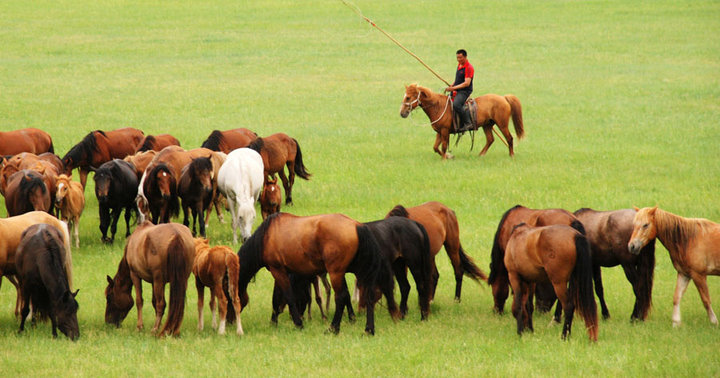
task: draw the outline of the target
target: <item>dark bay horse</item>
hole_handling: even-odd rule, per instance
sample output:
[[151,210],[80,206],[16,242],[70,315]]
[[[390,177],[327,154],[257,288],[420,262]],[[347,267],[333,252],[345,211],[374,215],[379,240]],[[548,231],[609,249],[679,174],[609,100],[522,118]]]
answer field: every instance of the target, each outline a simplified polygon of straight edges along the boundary
[[673,301],[673,311],[672,318],[673,326],[681,325],[680,302],[691,279],[697,288],[711,324],[718,325],[718,320],[712,308],[707,283],[707,275],[720,275],[720,224],[701,218],[685,218],[660,209],[656,207],[647,207],[642,209],[634,208],[637,212],[633,222],[633,231],[628,246],[630,253],[635,254],[641,253],[643,247],[656,238],[663,244],[668,251],[672,263],[677,272],[677,281]]
[[[152,301],[156,316],[152,332],[158,336],[167,335],[178,336],[183,319],[188,279],[191,273],[195,255],[194,241],[189,229],[182,225],[173,223],[169,224],[154,225],[148,221],[137,226],[134,233],[128,238],[124,254],[114,278],[107,276],[108,285],[105,291],[107,304],[105,314],[105,322],[119,327],[133,305],[131,290],[135,286],[135,299],[138,317],[137,328],[143,329],[142,310],[143,305],[142,286],[143,280],[152,284]],[[163,328],[158,331],[166,307],[165,283],[170,283],[170,296],[168,318]]]
[[57,328],[71,340],[76,340],[80,336],[77,318],[78,305],[75,299],[77,292],[70,291],[67,273],[64,268],[65,257],[67,253],[65,249],[64,233],[55,227],[45,224],[35,224],[25,230],[22,234],[22,238],[16,252],[16,267],[23,299],[21,315],[20,333],[24,330],[25,322],[30,310],[30,305],[40,318],[50,318],[52,326],[53,337],[57,337]]
[[171,145],[180,146],[179,140],[175,137],[169,134],[162,134],[158,135],[149,135],[145,136],[143,140],[139,144],[135,152],[154,151],[160,151],[164,148]]
[[226,131],[213,130],[206,140],[202,143],[201,147],[215,151],[219,151],[228,154],[234,149],[246,147],[254,140],[258,137],[256,133],[246,128],[236,128],[238,129],[224,130]]
[[[102,236],[102,241],[106,243],[113,243],[117,229],[117,223],[122,212],[125,211],[126,231],[125,237],[130,236],[130,219],[133,212],[135,212],[135,198],[137,194],[138,186],[138,181],[131,164],[119,159],[114,159],[101,165],[95,172],[94,178],[95,184],[95,194],[97,198],[100,222],[100,229]],[[107,237],[108,228],[110,228],[111,236]]]
[[[341,214],[332,214],[301,217],[286,213],[276,213],[268,217],[239,249],[240,270],[238,289],[242,295],[241,300],[244,307],[247,302],[247,287],[249,282],[261,268],[266,267],[271,273],[283,292],[295,325],[301,328],[303,323],[298,310],[294,292],[288,276],[292,272],[306,277],[328,272],[335,294],[336,311],[329,330],[334,333],[339,332],[341,318],[345,307],[350,305],[350,299],[344,273],[351,272],[355,274],[361,287],[367,288],[366,297],[368,305],[365,332],[374,335],[374,293],[378,287],[386,297],[391,317],[395,320],[399,315],[393,292],[394,282],[392,278],[391,268],[383,256],[373,235],[367,227]],[[282,303],[273,302],[273,309],[280,313]]]
[[161,223],[168,223],[172,217],[176,217],[179,212],[179,198],[177,192],[177,177],[171,167],[164,163],[158,163],[150,170],[145,173],[142,190],[147,201],[149,211],[152,216],[152,222],[156,224]]
[[188,214],[192,213],[193,223],[191,230],[196,236],[196,224],[199,224],[199,231],[201,236],[205,238],[205,222],[204,211],[212,207],[213,195],[213,166],[210,158],[204,157],[199,157],[183,168],[181,175],[177,184],[177,191],[178,195],[182,201],[182,207],[184,215],[183,225],[189,226]]
[[[417,107],[421,107],[431,121],[431,125],[437,134],[433,149],[444,159],[454,157],[448,153],[449,135],[455,133],[452,120],[453,114],[452,101],[449,96],[436,93],[427,88],[414,84],[406,86],[400,111],[401,117],[405,118]],[[486,143],[479,156],[484,155],[494,141],[492,128],[496,123],[507,141],[510,156],[514,156],[513,143],[513,138],[509,130],[509,120],[512,119],[518,139],[522,139],[525,133],[523,124],[521,103],[512,93],[504,96],[493,94],[487,94],[474,99],[477,105],[475,130],[482,128],[486,137]],[[438,148],[442,143],[442,151]]]
[[40,211],[51,212],[51,199],[50,192],[43,179],[42,175],[32,170],[20,170],[9,177],[5,191],[5,204],[9,216],[14,216],[33,211]]
[[433,299],[439,276],[435,262],[435,257],[443,246],[449,258],[454,270],[456,283],[455,294],[455,301],[460,303],[463,274],[476,281],[488,279],[485,273],[474,263],[473,259],[466,254],[459,240],[459,225],[454,211],[440,202],[431,201],[418,206],[407,208],[397,204],[386,216],[400,216],[407,217],[423,225],[430,238],[430,243],[432,274],[431,299]]
[[29,152],[35,154],[39,154],[47,152],[54,153],[54,148],[51,136],[47,132],[34,128],[27,128],[19,130],[0,132],[0,155],[5,156],[18,154],[24,152]]
[[627,247],[633,230],[633,220],[637,211],[630,209],[611,211],[596,211],[591,209],[583,208],[573,213],[583,224],[592,249],[593,273],[595,288],[601,307],[603,318],[609,318],[610,314],[605,302],[602,282],[601,267],[613,267],[621,264],[626,277],[631,284],[636,298],[630,320],[646,320],[651,306],[654,268],[655,264],[655,239],[650,240],[637,254],[630,253]]
[[[266,176],[273,176],[278,173],[283,183],[286,197],[286,204],[292,204],[292,187],[294,183],[295,175],[308,181],[311,175],[304,166],[302,154],[299,144],[296,140],[283,133],[276,133],[267,137],[255,139],[248,147],[258,152],[262,157]],[[286,177],[284,170],[285,165],[289,171]]]
[[78,143],[70,149],[68,153],[62,158],[65,168],[65,174],[70,176],[73,169],[78,168],[80,173],[80,181],[84,189],[86,185],[87,176],[90,171],[90,167],[98,167],[102,164],[116,158],[122,159],[129,155],[134,154],[138,146],[143,139],[144,135],[142,131],[132,128],[122,128],[117,130],[107,131],[96,130],[89,133]]
[[262,192],[260,195],[259,199],[261,210],[261,214],[264,221],[270,214],[280,212],[280,208],[282,200],[282,194],[278,185],[277,184],[277,178],[270,180],[266,177]]
[[513,291],[512,312],[517,321],[517,331],[519,335],[527,328],[532,331],[532,307],[530,303],[536,282],[551,283],[565,313],[562,335],[563,339],[570,335],[574,311],[577,310],[584,319],[590,341],[597,341],[598,331],[597,311],[593,291],[591,249],[586,237],[575,229],[564,225],[555,225],[540,227],[533,227],[522,223],[513,227],[510,238],[506,246],[506,252],[503,260],[508,272],[509,281]]

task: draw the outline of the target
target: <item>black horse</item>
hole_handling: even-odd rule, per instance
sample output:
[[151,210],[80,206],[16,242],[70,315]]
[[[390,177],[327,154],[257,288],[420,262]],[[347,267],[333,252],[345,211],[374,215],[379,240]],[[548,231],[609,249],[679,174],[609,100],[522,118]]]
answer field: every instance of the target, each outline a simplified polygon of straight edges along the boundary
[[[138,185],[138,181],[134,168],[132,164],[119,159],[115,159],[101,165],[95,172],[94,178],[95,182],[95,193],[98,200],[100,221],[100,230],[102,234],[102,241],[106,243],[113,243],[117,229],[117,225],[121,212],[125,209],[126,233],[126,237],[130,235],[130,220],[132,213],[137,211],[135,207],[135,199],[137,195]],[[110,227],[111,237],[107,237],[108,226]]]
[[40,319],[50,318],[52,326],[53,337],[57,337],[57,328],[73,341],[79,337],[79,328],[77,318],[78,305],[75,299],[77,292],[70,292],[67,275],[63,266],[65,250],[61,231],[52,226],[44,224],[37,224],[30,227],[23,232],[16,254],[16,266],[23,298],[23,303],[21,314],[20,332],[24,331],[25,322],[31,305]]
[[182,205],[184,216],[183,225],[189,226],[188,216],[191,211],[194,224],[191,230],[194,236],[196,235],[196,224],[199,223],[199,231],[201,236],[205,238],[205,220],[202,213],[211,207],[213,198],[213,167],[210,158],[204,157],[192,159],[191,163],[183,168],[178,184],[177,192],[182,201]]

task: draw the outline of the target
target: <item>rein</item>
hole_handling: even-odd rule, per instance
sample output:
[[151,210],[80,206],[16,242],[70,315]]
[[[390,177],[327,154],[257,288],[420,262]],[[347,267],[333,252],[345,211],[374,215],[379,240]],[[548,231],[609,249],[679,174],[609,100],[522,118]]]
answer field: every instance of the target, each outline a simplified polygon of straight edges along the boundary
[[[451,102],[451,97],[447,95],[447,100],[444,108],[442,113],[436,120],[432,121],[431,120],[431,125],[433,125],[443,118]],[[413,104],[417,103],[419,107],[424,108],[423,104],[420,101],[420,97],[421,93],[422,92],[418,91],[418,95],[416,99],[414,101],[410,102],[406,102],[402,103],[406,106],[408,106],[412,107]],[[417,108],[411,108],[411,112],[415,110]]]

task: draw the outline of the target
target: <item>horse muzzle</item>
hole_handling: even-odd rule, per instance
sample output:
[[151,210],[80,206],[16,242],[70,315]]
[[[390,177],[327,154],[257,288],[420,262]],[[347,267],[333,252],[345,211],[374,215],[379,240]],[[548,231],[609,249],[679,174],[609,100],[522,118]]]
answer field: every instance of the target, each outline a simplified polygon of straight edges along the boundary
[[643,247],[644,246],[641,240],[637,239],[633,239],[635,240],[631,240],[628,244],[628,250],[630,254],[634,255],[638,255]]

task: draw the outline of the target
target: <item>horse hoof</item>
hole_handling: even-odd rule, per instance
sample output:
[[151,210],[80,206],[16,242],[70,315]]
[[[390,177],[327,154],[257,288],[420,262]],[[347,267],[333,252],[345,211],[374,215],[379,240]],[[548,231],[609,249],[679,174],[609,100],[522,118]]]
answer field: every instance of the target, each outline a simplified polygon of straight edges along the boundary
[[375,329],[367,329],[366,327],[365,331],[365,335],[369,336],[373,336],[375,335],[374,330]]
[[339,332],[339,328],[338,328],[331,326],[326,331],[326,333],[331,333],[335,335],[337,335]]

